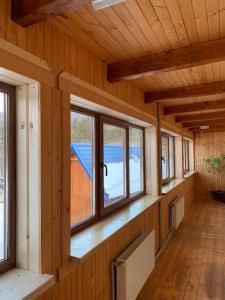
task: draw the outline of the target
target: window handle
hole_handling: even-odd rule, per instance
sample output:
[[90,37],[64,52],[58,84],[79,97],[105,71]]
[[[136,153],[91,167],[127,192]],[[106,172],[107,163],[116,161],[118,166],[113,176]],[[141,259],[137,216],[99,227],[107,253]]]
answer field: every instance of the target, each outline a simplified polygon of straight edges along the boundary
[[101,163],[101,168],[105,168],[106,171],[105,176],[108,176],[108,170],[107,165],[102,162]]

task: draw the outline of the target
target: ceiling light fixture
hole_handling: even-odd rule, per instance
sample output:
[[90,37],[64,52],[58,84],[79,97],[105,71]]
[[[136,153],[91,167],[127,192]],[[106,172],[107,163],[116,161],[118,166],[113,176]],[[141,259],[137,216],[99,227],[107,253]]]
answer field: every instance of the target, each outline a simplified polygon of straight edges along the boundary
[[205,126],[200,126],[201,131],[202,130],[206,130],[209,129],[209,125],[203,125]]
[[95,10],[98,10],[111,6],[125,1],[126,0],[92,0],[92,4]]

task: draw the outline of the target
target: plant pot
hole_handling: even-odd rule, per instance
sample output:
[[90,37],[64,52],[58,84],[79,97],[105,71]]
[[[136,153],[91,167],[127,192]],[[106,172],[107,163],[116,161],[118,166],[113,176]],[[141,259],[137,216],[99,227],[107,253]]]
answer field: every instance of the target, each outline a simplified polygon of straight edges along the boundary
[[219,191],[211,191],[213,198],[217,201],[224,202],[225,204],[225,191],[217,190]]

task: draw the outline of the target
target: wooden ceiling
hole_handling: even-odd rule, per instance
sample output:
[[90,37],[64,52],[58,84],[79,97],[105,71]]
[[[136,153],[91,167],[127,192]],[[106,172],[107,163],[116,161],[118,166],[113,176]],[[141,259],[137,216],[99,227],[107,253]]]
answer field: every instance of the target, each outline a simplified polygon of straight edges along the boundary
[[[51,22],[72,36],[109,65],[108,79],[112,81],[129,79],[146,93],[146,102],[159,101],[165,106],[165,115],[171,110],[178,122],[183,122],[179,119],[180,115],[184,118],[184,122],[189,122],[188,115],[197,114],[201,120],[208,117],[202,115],[213,112],[210,123],[211,127],[215,116],[215,128],[221,131],[221,127],[216,126],[219,117],[220,123],[225,122],[218,114],[225,112],[225,0],[131,0],[96,11],[95,11],[89,0],[84,2],[84,6],[77,6],[76,10],[68,12],[62,11],[61,16],[53,18]],[[190,118],[190,122],[197,121],[195,116],[195,120]],[[60,2],[60,0],[55,1],[45,0],[51,2]],[[73,3],[81,1],[72,0]]]

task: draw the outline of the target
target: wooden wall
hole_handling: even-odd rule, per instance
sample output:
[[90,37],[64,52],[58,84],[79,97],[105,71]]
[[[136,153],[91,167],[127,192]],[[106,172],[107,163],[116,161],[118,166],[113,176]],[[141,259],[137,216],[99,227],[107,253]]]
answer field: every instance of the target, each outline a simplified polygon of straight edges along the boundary
[[[219,176],[214,174],[209,174],[206,165],[203,160],[203,159],[213,155],[218,155],[225,154],[225,136],[224,132],[217,132],[213,133],[197,133],[194,135],[195,155],[195,169],[198,173],[196,177],[196,192],[198,196],[208,196],[210,193],[210,191],[216,189],[218,186],[219,180]],[[223,188],[225,188],[225,175],[221,176],[221,180],[223,184]]]
[[[117,257],[126,246],[141,232],[145,229],[155,229],[156,233],[156,252],[158,251],[160,246],[167,238],[169,231],[168,223],[169,225],[168,206],[174,198],[176,196],[184,195],[185,199],[185,210],[189,209],[190,205],[194,199],[194,191],[193,187],[194,181],[194,177],[193,175],[166,196],[162,198],[161,202],[154,205],[136,218],[117,233],[115,234],[98,248],[83,262],[79,264],[71,264],[69,273],[58,283],[50,290],[37,299],[40,300],[54,299],[67,300],[73,299],[86,300],[107,300],[111,299],[111,263],[113,259]],[[159,214],[161,213],[162,224],[161,237],[160,239]]]
[[168,208],[171,202],[173,202],[176,197],[184,196],[185,200],[185,212],[187,212],[190,208],[195,196],[194,191],[194,179],[195,179],[194,175],[185,180],[185,181],[176,188],[174,189],[164,197],[161,201],[161,244],[165,241],[169,234],[169,212]]
[[[40,105],[41,113],[40,123],[41,127],[41,236],[41,267],[43,272],[55,274],[57,281],[54,287],[42,295],[39,300],[50,299],[59,300],[86,299],[109,299],[110,289],[110,262],[128,243],[134,239],[139,232],[145,228],[154,228],[156,232],[156,242],[158,250],[160,244],[159,227],[159,209],[158,205],[153,206],[116,234],[105,243],[80,265],[74,265],[69,262],[70,236],[70,180],[69,176],[70,164],[70,117],[70,95],[59,90],[56,82],[55,87],[50,87],[45,84],[41,84],[41,101]],[[81,46],[70,37],[48,22],[32,26],[25,29],[14,24],[10,19],[10,9],[8,0],[1,0],[0,17],[0,38],[5,40],[47,61],[52,73],[57,75],[60,71],[65,71],[84,80],[93,85],[146,112],[155,116],[156,112],[155,104],[149,105],[144,104],[144,93],[130,82],[121,82],[113,84],[108,83],[106,79],[106,65],[89,51]],[[189,188],[183,187],[185,192],[191,200],[193,196],[190,192],[192,181],[187,180]],[[165,197],[163,201],[164,212],[170,200]],[[20,60],[17,71],[19,74],[22,65]],[[167,228],[165,228],[163,239],[167,234]],[[168,221],[165,212],[165,225]],[[180,187],[179,193],[184,190]]]

